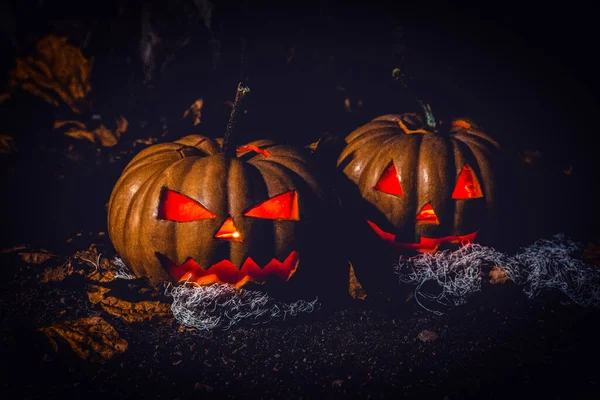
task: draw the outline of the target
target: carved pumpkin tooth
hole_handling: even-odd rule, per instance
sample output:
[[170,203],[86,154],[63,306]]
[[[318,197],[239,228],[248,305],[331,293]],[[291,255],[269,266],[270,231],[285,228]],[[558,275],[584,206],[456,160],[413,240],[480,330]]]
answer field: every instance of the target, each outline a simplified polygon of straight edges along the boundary
[[247,257],[239,269],[229,260],[222,260],[212,265],[206,269],[201,268],[191,257],[185,262],[179,265],[164,256],[163,264],[171,276],[180,283],[188,280],[203,285],[218,283],[230,284],[238,287],[242,287],[248,282],[253,282],[260,283],[272,276],[287,281],[295,273],[298,266],[299,259],[296,251],[292,251],[282,262],[274,258],[268,263],[263,266],[259,266],[251,257]]

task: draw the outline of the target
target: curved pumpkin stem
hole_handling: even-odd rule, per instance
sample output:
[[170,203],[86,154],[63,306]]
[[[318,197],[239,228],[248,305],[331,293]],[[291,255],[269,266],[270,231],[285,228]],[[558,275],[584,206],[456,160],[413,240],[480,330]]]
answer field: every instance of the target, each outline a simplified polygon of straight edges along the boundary
[[222,153],[230,157],[236,157],[236,147],[235,138],[233,134],[233,129],[237,120],[239,112],[241,101],[246,94],[250,92],[250,88],[241,82],[238,85],[236,95],[231,113],[228,122],[221,149]]
[[[405,78],[407,77],[399,68],[395,68],[392,73],[393,78],[397,81],[401,83],[404,87],[414,97],[416,101],[421,107],[425,115],[426,123],[427,127],[432,130],[435,130],[437,126],[436,120],[428,103],[424,103],[421,99],[420,100],[413,89],[407,85]],[[416,130],[409,133],[416,133],[421,130]]]

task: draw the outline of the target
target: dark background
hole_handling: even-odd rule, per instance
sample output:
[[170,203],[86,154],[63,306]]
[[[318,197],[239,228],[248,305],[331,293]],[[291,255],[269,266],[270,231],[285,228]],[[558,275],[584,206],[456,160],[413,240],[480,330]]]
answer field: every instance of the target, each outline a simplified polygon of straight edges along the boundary
[[[121,0],[73,3],[41,1],[4,1],[2,8],[3,32],[1,74],[6,77],[16,57],[30,54],[36,41],[49,33],[69,35],[71,44],[80,45],[86,57],[94,57],[92,109],[76,117],[89,122],[93,112],[108,120],[123,113],[131,124],[119,147],[129,146],[134,139],[160,135],[160,140],[171,140],[191,132],[214,137],[222,136],[238,81],[243,80],[252,90],[237,128],[241,141],[268,137],[298,145],[309,144],[326,132],[341,137],[378,115],[419,109],[411,96],[392,80],[391,70],[398,66],[413,79],[413,88],[429,103],[438,117],[471,116],[499,141],[512,163],[506,170],[509,185],[503,194],[508,216],[505,234],[518,236],[518,245],[562,231],[584,241],[593,235],[597,219],[596,202],[595,124],[598,113],[594,13],[585,5],[529,7],[516,3],[445,6],[418,2],[335,3],[330,1],[278,2],[214,2],[210,18],[202,10],[203,1],[151,1],[149,19],[155,32],[170,44],[157,52],[159,62],[171,54],[174,59],[144,83],[144,66],[139,55],[144,2]],[[18,90],[9,101],[0,106],[4,133],[15,137],[20,151],[3,159],[4,239],[7,245],[25,241],[42,246],[57,245],[79,231],[105,231],[105,202],[128,157],[108,165],[107,160],[120,148],[100,149],[51,131],[55,119],[73,117],[68,110],[48,105]],[[195,127],[181,115],[198,98],[203,97],[202,123]],[[521,162],[525,151],[540,151],[542,156],[531,165]],[[72,145],[81,151],[83,160],[73,162],[63,150]],[[350,98],[352,113],[344,108],[344,98]],[[179,49],[174,42],[190,39]],[[568,176],[563,172],[572,166],[573,174]]]

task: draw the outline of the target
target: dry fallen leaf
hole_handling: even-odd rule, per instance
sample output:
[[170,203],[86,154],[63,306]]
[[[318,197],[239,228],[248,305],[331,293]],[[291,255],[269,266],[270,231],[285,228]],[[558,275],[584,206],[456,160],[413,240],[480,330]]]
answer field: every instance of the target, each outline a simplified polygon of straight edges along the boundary
[[563,171],[565,175],[570,176],[572,176],[573,172],[573,166],[569,166],[569,168],[568,168]]
[[88,298],[92,304],[98,304],[109,314],[130,323],[149,321],[153,319],[157,319],[162,322],[169,322],[173,320],[173,316],[170,305],[159,301],[150,301],[130,302],[119,299],[113,296],[106,296],[110,289],[99,286],[91,286],[88,294]]
[[363,300],[368,296],[360,283],[357,279],[355,275],[353,265],[349,262],[350,267],[349,270],[349,293],[354,299],[358,299]]
[[18,87],[43,100],[58,107],[61,102],[66,103],[74,113],[80,113],[87,105],[86,97],[91,90],[90,78],[93,60],[85,57],[80,49],[67,43],[69,38],[56,36],[51,34],[40,40],[36,45],[36,53],[30,56],[17,58],[15,68],[10,72],[9,81],[9,89],[13,90]]
[[195,126],[201,123],[201,112],[203,105],[203,98],[198,98],[184,113],[183,118],[185,118],[189,115],[193,116],[194,120],[193,125]]
[[128,121],[124,116],[120,116],[115,122],[116,128],[112,131],[104,125],[101,125],[92,130],[88,129],[86,125],[80,121],[68,120],[59,120],[54,122],[54,129],[65,128],[64,134],[74,138],[87,140],[95,144],[99,144],[104,147],[111,147],[117,144],[121,136],[128,129]]
[[1,93],[0,94],[0,105],[4,103],[6,101],[12,98],[11,94],[8,92],[3,92]]
[[56,338],[62,339],[68,343],[75,354],[82,359],[100,363],[110,359],[116,355],[125,352],[128,347],[128,342],[119,336],[118,332],[106,321],[96,316],[70,321],[59,322],[47,327],[41,328],[38,330],[45,334],[56,352],[58,352],[59,348]]
[[28,264],[41,264],[56,256],[56,255],[49,252],[43,249],[35,251],[31,251],[19,252],[19,256],[22,260]]
[[492,284],[502,284],[506,282],[509,278],[505,271],[497,266],[494,266],[489,273],[490,279],[489,283]]
[[116,260],[110,260],[100,254],[93,243],[89,249],[80,251],[71,256],[61,265],[45,269],[40,276],[41,283],[56,282],[61,281],[74,274],[80,275],[91,281],[99,283],[106,283],[111,282],[118,278],[125,278],[129,279],[133,277],[122,263]]
[[0,134],[0,154],[9,154],[13,153],[17,151],[17,148],[16,143],[13,137],[8,135]]
[[534,150],[536,151],[524,151],[521,157],[524,163],[529,164],[533,164],[537,161],[542,157],[542,153],[538,150]]

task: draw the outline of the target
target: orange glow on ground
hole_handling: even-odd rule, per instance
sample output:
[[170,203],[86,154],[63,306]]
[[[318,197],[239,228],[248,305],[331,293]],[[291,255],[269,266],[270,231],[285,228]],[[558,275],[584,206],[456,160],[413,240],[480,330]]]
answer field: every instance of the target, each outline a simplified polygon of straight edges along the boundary
[[164,189],[161,198],[158,214],[158,218],[178,222],[187,222],[213,218],[216,216],[196,201],[186,196],[168,189]]
[[478,233],[478,231],[463,235],[455,235],[438,238],[431,238],[421,237],[419,243],[404,243],[396,242],[396,235],[384,231],[374,223],[372,221],[366,220],[369,225],[377,234],[382,240],[396,247],[410,249],[422,253],[431,253],[436,251],[441,244],[446,243],[455,243],[463,245],[474,241]]
[[289,220],[299,220],[299,213],[298,196],[296,191],[288,191],[265,201],[252,208],[243,215],[247,216],[266,219]]
[[421,223],[435,224],[439,224],[439,221],[436,214],[435,213],[431,204],[426,204],[421,210],[417,216],[416,217],[416,221],[423,222]]
[[459,176],[454,190],[452,196],[453,199],[464,199],[479,198],[483,197],[480,185],[472,169],[467,165],[465,165],[462,170]]
[[232,262],[228,260],[223,260],[213,265],[206,269],[202,268],[196,261],[190,258],[180,265],[178,265],[174,262],[165,258],[165,267],[168,272],[176,281],[181,282],[187,281],[196,283],[200,285],[206,285],[217,283],[228,284],[237,287],[242,287],[248,282],[263,283],[269,278],[275,276],[285,281],[289,280],[296,271],[299,263],[299,258],[296,251],[292,251],[284,261],[279,261],[273,258],[268,264],[261,268],[249,256],[240,269],[236,268]]
[[402,196],[403,192],[398,174],[396,169],[393,163],[390,163],[386,168],[374,188],[375,189],[382,192],[398,196]]

